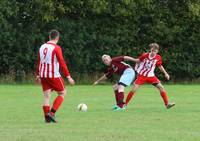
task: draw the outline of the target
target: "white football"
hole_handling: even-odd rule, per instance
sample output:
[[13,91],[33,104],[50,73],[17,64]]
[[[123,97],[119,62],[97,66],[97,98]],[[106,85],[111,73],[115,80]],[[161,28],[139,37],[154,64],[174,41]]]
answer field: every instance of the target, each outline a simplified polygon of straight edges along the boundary
[[77,107],[78,111],[81,111],[86,112],[88,108],[86,104],[82,103],[80,103]]

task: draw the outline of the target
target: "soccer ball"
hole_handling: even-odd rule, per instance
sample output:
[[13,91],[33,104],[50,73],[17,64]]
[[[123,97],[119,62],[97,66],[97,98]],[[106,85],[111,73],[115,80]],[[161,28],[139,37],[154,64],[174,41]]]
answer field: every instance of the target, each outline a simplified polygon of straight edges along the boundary
[[77,107],[78,111],[81,111],[86,112],[88,108],[86,104],[82,103],[80,103]]

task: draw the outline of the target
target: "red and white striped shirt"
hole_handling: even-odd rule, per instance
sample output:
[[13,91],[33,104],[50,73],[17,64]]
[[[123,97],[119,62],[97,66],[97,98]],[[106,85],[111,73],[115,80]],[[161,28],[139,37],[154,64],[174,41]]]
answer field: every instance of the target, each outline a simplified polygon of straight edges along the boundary
[[139,57],[140,63],[141,64],[137,65],[135,69],[136,69],[137,73],[143,76],[150,77],[151,77],[155,76],[154,71],[156,66],[158,66],[158,67],[162,65],[162,59],[160,55],[156,54],[156,56],[152,58],[151,58],[149,53],[146,53],[144,54]]
[[70,75],[69,71],[63,57],[61,47],[55,44],[48,42],[44,44],[40,47],[38,54],[38,60],[37,65],[36,74],[42,78],[56,78],[61,77],[61,76],[59,71],[61,67],[61,69],[65,77],[69,77]]

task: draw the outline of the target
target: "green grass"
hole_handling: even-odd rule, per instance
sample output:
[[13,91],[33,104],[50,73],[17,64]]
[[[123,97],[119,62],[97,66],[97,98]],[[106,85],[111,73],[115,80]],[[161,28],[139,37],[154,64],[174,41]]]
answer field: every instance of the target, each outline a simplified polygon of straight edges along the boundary
[[[101,86],[83,86],[67,87],[68,93],[61,108],[57,113],[58,124],[44,124],[43,115],[41,107],[43,98],[41,88],[40,86],[26,85],[0,85],[0,141],[196,141],[200,140],[200,96],[200,85],[169,85],[165,86],[170,100],[175,101],[176,105],[174,108],[169,110],[165,109],[163,102],[158,92],[150,85],[146,85],[141,88],[131,102],[128,108],[128,111],[113,112],[111,109],[114,103],[114,99],[111,85]],[[78,112],[76,108],[79,103],[83,102],[87,104],[89,108],[87,112]],[[57,95],[53,93],[52,100]],[[130,87],[128,87],[126,93],[127,93]]]

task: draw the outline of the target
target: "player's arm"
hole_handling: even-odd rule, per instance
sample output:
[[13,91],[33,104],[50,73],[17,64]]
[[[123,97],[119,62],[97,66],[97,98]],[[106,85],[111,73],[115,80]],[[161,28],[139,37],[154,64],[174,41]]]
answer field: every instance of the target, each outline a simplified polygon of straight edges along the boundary
[[102,76],[97,80],[92,84],[95,85],[99,83],[99,82],[107,79],[106,75],[105,74]]
[[128,61],[132,61],[136,63],[140,63],[140,59],[136,59],[132,57],[128,56],[124,56],[124,60]]
[[75,82],[71,76],[69,72],[68,68],[65,62],[63,57],[61,48],[59,47],[57,47],[56,50],[56,56],[59,63],[62,71],[64,75],[68,80],[71,85],[74,85],[75,83]]
[[165,77],[168,81],[170,78],[169,74],[168,74],[162,65],[162,60],[161,55],[156,63],[156,65],[159,69],[165,76]]
[[169,74],[168,74],[162,65],[158,66],[159,70],[164,74],[166,79],[169,80],[170,78]]
[[107,69],[109,70],[105,71],[103,76],[98,79],[98,80],[93,83],[93,85],[95,85],[99,83],[99,82],[107,79],[111,77],[114,72],[114,70],[112,69]]
[[40,83],[39,68],[40,62],[40,55],[38,51],[37,61],[36,72],[36,77],[35,75],[36,79],[35,77],[37,83]]
[[112,58],[112,61],[116,61],[120,62],[125,60],[126,61],[132,61],[138,63],[141,61],[138,59],[133,58],[129,56],[119,56],[117,57]]
[[113,57],[112,60],[114,62],[119,62],[124,61],[124,56],[116,56],[118,57]]

